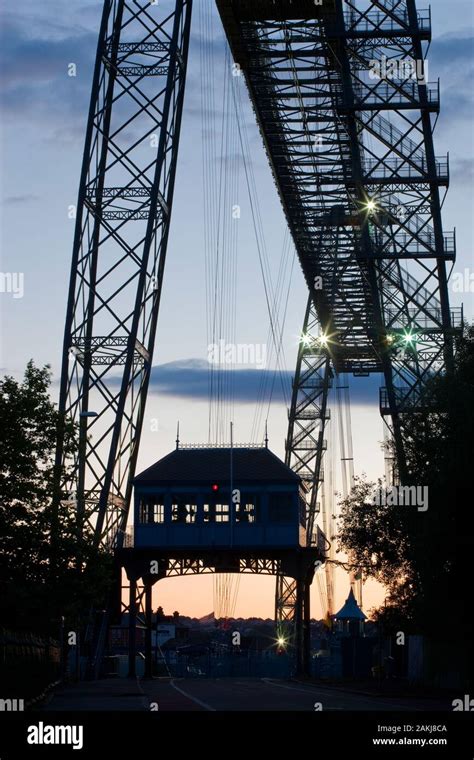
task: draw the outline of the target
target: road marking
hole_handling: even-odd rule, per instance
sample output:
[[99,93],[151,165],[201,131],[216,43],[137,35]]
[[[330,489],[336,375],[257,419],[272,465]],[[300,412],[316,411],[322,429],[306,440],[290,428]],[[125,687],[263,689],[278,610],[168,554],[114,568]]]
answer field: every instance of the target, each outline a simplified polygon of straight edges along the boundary
[[[266,678],[261,678],[267,685],[280,687],[285,689],[297,691],[310,695],[312,692],[307,689],[302,689],[282,684],[275,682],[270,679]],[[343,710],[346,708],[340,707],[332,707],[327,710]],[[313,695],[314,697],[314,692]]]
[[276,682],[271,679],[267,678],[262,678],[262,682],[263,681],[269,685],[275,686],[291,690],[299,691],[308,694],[312,693],[307,689],[303,689],[296,687],[290,686]]
[[217,711],[216,709],[181,689],[175,684],[173,678],[170,682],[170,685],[177,691],[186,697],[190,699],[205,709],[209,711]]
[[150,710],[150,701],[147,696],[141,684],[140,680],[137,675],[136,678],[136,682],[138,690],[142,693],[142,698],[141,696],[143,708],[147,711]]
[[[359,697],[359,701],[380,704],[381,701],[391,708],[410,711],[424,711],[424,708],[409,706],[408,708],[406,703],[392,702],[390,696],[370,695],[355,691],[346,691],[337,688],[333,688],[330,686],[314,684],[308,684],[308,687],[312,687],[318,691],[329,692],[329,696],[336,696],[335,691],[341,691],[344,695],[357,696]],[[295,681],[296,683],[300,683],[303,685],[301,681]]]

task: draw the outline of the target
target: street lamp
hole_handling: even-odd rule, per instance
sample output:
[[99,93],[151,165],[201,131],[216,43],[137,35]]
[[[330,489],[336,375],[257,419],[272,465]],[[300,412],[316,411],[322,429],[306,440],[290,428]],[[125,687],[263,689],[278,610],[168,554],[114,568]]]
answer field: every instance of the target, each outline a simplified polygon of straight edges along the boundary
[[78,569],[81,573],[82,551],[83,524],[85,513],[85,477],[87,434],[87,422],[89,418],[94,418],[98,416],[97,412],[93,411],[84,410],[79,413],[79,443],[78,460],[79,468],[77,495],[77,518],[78,540]]

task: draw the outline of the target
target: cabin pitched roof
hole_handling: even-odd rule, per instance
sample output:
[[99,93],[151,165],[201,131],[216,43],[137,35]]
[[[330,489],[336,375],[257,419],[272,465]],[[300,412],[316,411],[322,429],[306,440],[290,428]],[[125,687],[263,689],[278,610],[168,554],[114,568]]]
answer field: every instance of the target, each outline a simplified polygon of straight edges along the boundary
[[300,482],[300,477],[272,452],[267,448],[248,448],[244,447],[224,448],[208,447],[210,448],[178,448],[136,476],[134,483],[138,485],[151,485],[169,482],[178,483],[201,483],[217,482],[224,485],[230,483],[231,463],[231,450],[233,482],[254,481],[295,484]]

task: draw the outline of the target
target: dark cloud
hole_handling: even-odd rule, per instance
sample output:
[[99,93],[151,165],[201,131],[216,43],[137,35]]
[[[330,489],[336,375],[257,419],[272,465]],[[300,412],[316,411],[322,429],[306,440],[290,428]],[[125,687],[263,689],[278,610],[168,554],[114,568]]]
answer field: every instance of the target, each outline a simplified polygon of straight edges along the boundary
[[[19,121],[29,119],[34,116],[35,121],[68,122],[74,124],[78,116],[84,118],[89,100],[91,75],[97,42],[97,34],[82,31],[78,34],[72,34],[68,37],[50,39],[38,30],[32,29],[7,18],[2,30],[2,42],[0,52],[0,81],[2,88],[2,109],[4,118]],[[71,62],[77,66],[77,77],[68,76],[68,66]]]
[[[209,399],[210,365],[204,360],[191,359],[155,366],[152,371],[150,390],[161,395],[204,401]],[[267,401],[273,384],[272,399],[274,403],[284,403],[280,373],[275,374],[273,369],[242,369],[233,371],[234,402],[241,404],[256,404],[260,397],[261,385],[265,381],[267,390]],[[378,404],[378,390],[382,383],[380,376],[374,375],[367,378],[350,378],[351,400],[353,404]],[[214,373],[214,384],[226,382],[225,388],[229,387],[226,369],[215,368]],[[281,376],[288,396],[294,372],[284,371]]]
[[[3,13],[0,45],[0,78],[3,118],[17,124],[25,121],[46,124],[57,134],[59,123],[61,131],[60,142],[68,143],[74,140],[73,131],[80,122],[82,130],[88,111],[100,18],[99,5],[91,4],[80,10],[76,7],[59,9],[55,17],[53,9],[45,16],[34,18],[27,9],[23,14]],[[213,85],[215,101],[206,100],[206,113],[211,120],[211,137],[215,138],[212,128],[220,129],[222,117],[222,86],[225,40],[222,28],[214,21],[215,38],[205,43],[210,62],[210,70],[216,73],[216,81]],[[200,61],[200,41],[199,19],[195,16],[193,30],[193,63],[188,70],[186,109],[187,119],[202,120],[202,79]],[[68,66],[71,62],[77,66],[77,77],[68,76]],[[88,29],[79,20],[91,23]]]
[[[174,362],[152,368],[151,389],[160,394],[206,401],[209,397],[211,365],[203,360],[192,359],[183,361]],[[232,379],[235,403],[248,404],[256,403],[259,393],[260,385],[265,376],[270,387],[274,374],[272,370],[243,369],[234,371]],[[221,385],[229,388],[229,372],[223,368],[214,367],[213,375],[215,387]],[[277,402],[283,400],[280,381],[277,376],[273,398]],[[292,373],[284,372],[284,381],[288,389],[291,381]]]
[[[2,112],[5,122],[15,125],[45,125],[50,129],[73,127],[77,125],[78,119],[85,121],[90,95],[90,86],[98,34],[71,26],[68,37],[64,26],[60,35],[52,19],[53,34],[43,23],[29,24],[27,18],[15,17],[7,14],[3,21],[0,51],[0,80],[2,92]],[[77,66],[77,77],[68,76],[68,66],[71,62]],[[65,25],[69,15],[65,14]]]

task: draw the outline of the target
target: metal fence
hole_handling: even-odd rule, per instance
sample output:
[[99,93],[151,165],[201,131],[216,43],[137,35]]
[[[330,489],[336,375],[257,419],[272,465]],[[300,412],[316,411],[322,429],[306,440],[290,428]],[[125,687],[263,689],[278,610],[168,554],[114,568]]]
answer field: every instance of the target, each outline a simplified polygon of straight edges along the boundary
[[0,628],[0,699],[13,698],[22,699],[26,701],[38,696],[49,684],[59,679],[61,663],[59,642],[50,638],[43,638],[31,632],[17,632],[4,628]]

